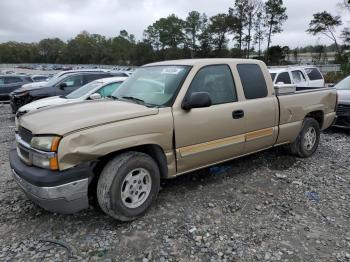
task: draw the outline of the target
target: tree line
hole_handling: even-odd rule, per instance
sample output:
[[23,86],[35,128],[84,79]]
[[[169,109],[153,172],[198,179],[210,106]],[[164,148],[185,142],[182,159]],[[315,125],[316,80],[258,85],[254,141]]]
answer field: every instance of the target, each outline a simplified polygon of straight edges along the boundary
[[159,19],[145,29],[142,40],[136,41],[135,36],[122,29],[118,36],[109,38],[98,34],[91,34],[85,31],[81,32],[73,38],[65,42],[58,38],[44,39],[37,43],[30,43],[8,42],[0,44],[0,63],[50,63],[95,64],[141,65],[150,62],[167,59],[214,57],[241,57],[248,58],[252,56],[268,59],[268,52],[264,55],[262,50],[267,46],[268,50],[274,35],[282,32],[282,25],[287,19],[286,8],[283,4],[283,0],[269,0],[265,2],[261,0],[235,0],[234,5],[225,12],[209,17],[196,11],[189,12],[185,20],[173,14]]
[[[233,6],[224,13],[220,13],[210,17],[197,11],[192,11],[183,19],[173,14],[156,21],[145,29],[142,40],[137,41],[134,34],[130,34],[125,30],[120,31],[118,36],[112,37],[106,37],[99,34],[90,34],[85,30],[66,42],[58,38],[52,38],[44,39],[37,43],[8,42],[0,44],[0,63],[48,63],[71,64],[104,64],[127,65],[140,65],[155,61],[171,59],[215,57],[258,58],[272,65],[287,63],[286,59],[292,55],[296,57],[301,52],[321,53],[332,51],[337,52],[337,62],[347,64],[347,49],[350,42],[350,29],[346,26],[340,35],[336,34],[338,27],[342,25],[341,17],[333,15],[326,11],[314,14],[306,31],[313,35],[323,35],[334,43],[330,46],[319,45],[292,49],[287,46],[271,46],[273,36],[283,31],[283,24],[288,18],[283,0],[268,0],[264,2],[260,0],[235,0]],[[350,12],[350,6],[347,0],[339,0],[342,8]]]

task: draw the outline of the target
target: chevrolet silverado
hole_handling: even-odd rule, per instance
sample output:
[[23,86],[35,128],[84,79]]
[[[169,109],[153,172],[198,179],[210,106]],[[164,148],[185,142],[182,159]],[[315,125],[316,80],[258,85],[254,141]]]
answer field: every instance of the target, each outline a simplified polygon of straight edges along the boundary
[[14,178],[29,198],[40,206],[52,212],[71,213],[87,208],[89,196],[96,194],[101,210],[118,220],[129,221],[141,216],[150,206],[158,194],[161,179],[171,178],[226,161],[276,146],[288,145],[292,153],[300,157],[309,157],[316,151],[320,138],[320,131],[330,126],[335,118],[336,90],[328,88],[284,92],[275,88],[266,66],[262,61],[245,59],[192,59],[160,62],[146,65],[140,68],[113,93],[111,98],[106,100],[93,100],[36,110],[25,115],[19,119],[16,135],[16,147],[10,151],[10,162]]

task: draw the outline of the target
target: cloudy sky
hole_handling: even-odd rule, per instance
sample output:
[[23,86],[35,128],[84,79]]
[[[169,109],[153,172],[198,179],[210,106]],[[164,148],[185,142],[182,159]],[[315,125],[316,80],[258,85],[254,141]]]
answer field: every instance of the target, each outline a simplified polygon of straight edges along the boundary
[[[0,42],[15,41],[31,42],[50,37],[58,37],[67,40],[83,30],[108,36],[117,36],[120,30],[125,29],[130,33],[135,34],[137,39],[141,39],[143,30],[159,18],[174,13],[184,19],[189,11],[196,10],[200,12],[204,12],[209,16],[222,12],[226,12],[233,4],[234,0],[117,0],[0,0]],[[289,18],[285,24],[283,33],[273,37],[272,44],[287,45],[293,47],[318,44],[326,44],[330,43],[325,37],[314,37],[304,33],[314,13],[326,10],[334,15],[341,15],[345,26],[350,19],[350,12],[342,10],[336,4],[342,0],[284,0]]]

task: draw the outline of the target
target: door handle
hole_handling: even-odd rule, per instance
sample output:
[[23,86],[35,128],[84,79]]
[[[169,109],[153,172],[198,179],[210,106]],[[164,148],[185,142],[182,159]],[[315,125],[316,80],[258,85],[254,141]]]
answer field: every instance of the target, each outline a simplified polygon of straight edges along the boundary
[[233,119],[237,119],[245,117],[244,116],[244,111],[242,110],[236,110],[232,112],[232,115]]

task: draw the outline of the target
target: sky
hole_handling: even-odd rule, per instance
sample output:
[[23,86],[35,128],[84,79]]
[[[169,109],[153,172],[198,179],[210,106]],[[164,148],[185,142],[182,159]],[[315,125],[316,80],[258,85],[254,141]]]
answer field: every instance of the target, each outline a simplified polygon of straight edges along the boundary
[[[234,0],[115,0],[0,0],[0,43],[9,41],[36,42],[46,38],[58,37],[63,40],[67,40],[84,30],[93,33],[101,34],[108,37],[117,36],[120,30],[124,29],[135,35],[137,40],[141,40],[144,29],[158,19],[174,13],[184,20],[192,9],[211,16],[218,13],[227,12],[228,8],[233,6]],[[287,45],[293,48],[311,45],[332,43],[325,37],[321,37],[308,35],[305,31],[314,13],[326,10],[334,15],[341,15],[344,26],[350,26],[350,11],[343,10],[336,4],[342,0],[284,0],[284,4],[287,8],[288,19],[283,26],[284,31],[280,34],[273,36],[271,45]]]

